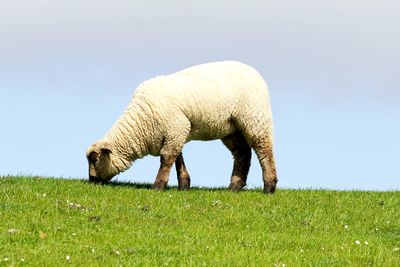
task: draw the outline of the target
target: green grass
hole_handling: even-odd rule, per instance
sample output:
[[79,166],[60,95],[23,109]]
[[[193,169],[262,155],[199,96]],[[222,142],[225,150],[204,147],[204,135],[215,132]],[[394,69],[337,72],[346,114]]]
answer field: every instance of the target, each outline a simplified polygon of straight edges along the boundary
[[0,266],[196,266],[400,266],[400,192],[352,192],[317,190],[279,190],[273,195],[265,195],[259,190],[249,190],[238,193],[232,193],[224,189],[193,189],[184,193],[173,187],[163,192],[149,190],[147,185],[127,184],[94,185],[81,180],[49,179],[26,177],[0,177]]

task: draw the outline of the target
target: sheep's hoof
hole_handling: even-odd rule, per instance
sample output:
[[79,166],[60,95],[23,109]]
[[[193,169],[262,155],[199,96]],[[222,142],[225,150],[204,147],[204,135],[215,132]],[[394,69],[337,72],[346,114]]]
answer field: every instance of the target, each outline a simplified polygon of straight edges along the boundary
[[265,184],[264,185],[264,193],[268,194],[272,194],[273,193],[276,191],[276,184],[271,185]]
[[180,185],[179,187],[178,185],[178,190],[186,191],[190,189],[190,186],[188,185]]
[[164,191],[166,188],[166,182],[157,181],[152,185],[152,189],[157,190]]
[[245,186],[237,183],[231,183],[228,188],[229,190],[233,192],[237,192],[241,191],[241,189]]

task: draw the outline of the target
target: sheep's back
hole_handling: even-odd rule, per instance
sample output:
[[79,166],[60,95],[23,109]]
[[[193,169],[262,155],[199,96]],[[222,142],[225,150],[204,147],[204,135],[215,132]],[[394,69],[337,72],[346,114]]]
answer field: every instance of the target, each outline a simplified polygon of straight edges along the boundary
[[219,139],[236,131],[235,119],[246,106],[251,105],[252,107],[256,105],[261,101],[267,103],[268,94],[265,82],[259,74],[251,67],[238,62],[229,61],[223,62],[209,63],[192,67],[170,75],[157,77],[145,82],[138,90],[134,96],[144,99],[156,112],[161,124],[167,124],[179,118],[178,114],[183,115],[189,120],[191,129],[188,140],[208,140]]

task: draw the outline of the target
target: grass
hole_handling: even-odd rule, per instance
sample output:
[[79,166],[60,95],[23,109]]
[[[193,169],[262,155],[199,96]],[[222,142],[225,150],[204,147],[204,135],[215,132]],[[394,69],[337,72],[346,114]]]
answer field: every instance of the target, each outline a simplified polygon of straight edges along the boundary
[[56,179],[25,177],[0,177],[0,266],[217,266],[400,266],[400,192],[352,192],[317,190],[279,190],[273,195],[265,195],[259,190],[249,190],[238,193],[231,193],[224,189],[194,189],[184,192],[171,188],[163,192],[148,190],[149,185],[114,183],[103,186],[90,184],[83,180]]

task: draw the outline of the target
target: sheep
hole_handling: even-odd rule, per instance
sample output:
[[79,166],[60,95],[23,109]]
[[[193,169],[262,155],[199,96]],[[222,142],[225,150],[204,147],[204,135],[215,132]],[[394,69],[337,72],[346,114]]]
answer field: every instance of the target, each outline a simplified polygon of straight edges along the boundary
[[234,160],[229,189],[233,191],[239,191],[245,186],[250,166],[252,148],[255,152],[261,166],[265,193],[272,193],[276,190],[277,178],[273,153],[273,123],[267,83],[255,69],[245,64],[235,61],[222,61],[197,65],[166,76],[159,76],[146,81],[139,85],[125,111],[103,138],[90,146],[87,150],[86,154],[89,165],[89,180],[96,183],[107,182],[116,175],[128,169],[134,161],[147,155],[160,156],[160,167],[152,188],[162,190],[167,186],[172,165],[176,166],[179,189],[190,189],[190,177],[185,165],[182,150],[184,144],[192,140],[210,140],[221,139],[223,143],[231,152]]

